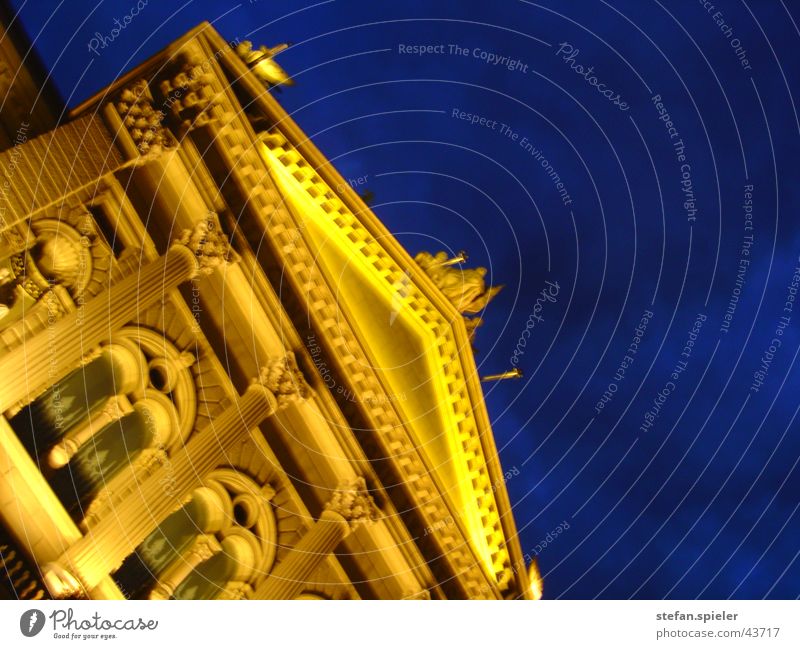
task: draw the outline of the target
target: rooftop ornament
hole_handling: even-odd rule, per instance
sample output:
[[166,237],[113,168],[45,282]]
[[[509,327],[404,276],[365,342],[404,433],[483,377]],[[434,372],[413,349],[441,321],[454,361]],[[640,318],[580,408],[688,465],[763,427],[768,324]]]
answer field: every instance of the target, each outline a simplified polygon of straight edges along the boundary
[[271,48],[263,46],[255,50],[251,41],[242,41],[236,48],[236,53],[243,60],[259,79],[269,87],[284,85],[293,85],[294,82],[280,65],[273,60],[275,56],[289,47],[288,43],[279,44]]
[[457,266],[467,261],[467,254],[461,250],[456,257],[449,258],[446,252],[441,251],[433,255],[423,251],[416,255],[415,260],[448,299],[464,317],[471,340],[474,338],[475,330],[483,323],[480,317],[467,317],[481,312],[504,286],[487,286],[485,280],[487,269],[483,267],[472,269],[463,269]]

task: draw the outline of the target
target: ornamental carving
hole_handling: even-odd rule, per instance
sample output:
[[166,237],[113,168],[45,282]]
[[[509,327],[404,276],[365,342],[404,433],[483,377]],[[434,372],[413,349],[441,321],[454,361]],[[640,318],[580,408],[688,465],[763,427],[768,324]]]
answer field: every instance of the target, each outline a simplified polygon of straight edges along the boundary
[[258,381],[274,395],[280,407],[286,406],[290,403],[306,399],[311,395],[311,389],[297,363],[294,353],[287,351],[286,356],[273,359],[261,368]]
[[285,71],[274,59],[276,55],[289,47],[286,43],[270,48],[263,46],[255,50],[251,41],[245,41],[236,46],[236,53],[248,66],[255,75],[268,87],[283,85],[293,85],[294,82]]
[[433,281],[440,290],[465,318],[469,335],[473,337],[476,328],[482,324],[481,318],[467,316],[481,312],[504,286],[487,286],[485,279],[488,270],[483,267],[472,269],[463,269],[456,266],[467,259],[463,253],[454,258],[449,258],[446,252],[442,251],[438,252],[434,255],[423,251],[416,255],[415,260],[420,267]]
[[202,274],[210,274],[213,270],[230,262],[237,262],[239,257],[231,248],[228,238],[221,229],[214,218],[208,218],[199,222],[192,229],[184,229],[174,243],[186,246],[196,257]]
[[378,510],[367,490],[365,481],[363,477],[359,477],[353,480],[341,483],[337,488],[330,501],[326,504],[325,509],[334,511],[348,521],[353,529],[362,524],[370,524],[377,519]]
[[30,254],[39,272],[52,284],[61,284],[76,295],[82,293],[91,276],[93,259],[88,239],[81,237],[71,226],[52,220],[36,223],[39,229],[37,240],[31,249]]
[[72,208],[65,217],[45,217],[33,219],[25,236],[15,231],[7,241],[7,255],[0,254],[0,329],[12,326],[39,303],[43,303],[49,319],[62,315],[70,298],[79,306],[87,295],[95,294],[89,287],[101,281],[106,264],[104,257],[106,253],[96,242],[94,229],[81,217],[82,210]]
[[[91,278],[94,265],[93,252],[90,241],[73,227],[56,219],[45,218],[33,221],[29,235],[35,238],[27,250],[24,241],[20,251],[0,260],[0,329],[15,323],[38,302],[44,303],[50,319],[64,314],[64,308],[59,298],[69,295],[74,299],[82,294]],[[61,295],[54,295],[58,291],[62,291]]]
[[141,155],[158,155],[167,149],[174,148],[175,144],[171,134],[162,124],[165,115],[164,111],[156,109],[153,104],[153,99],[146,81],[141,79],[122,91],[114,105],[121,118],[123,124]]

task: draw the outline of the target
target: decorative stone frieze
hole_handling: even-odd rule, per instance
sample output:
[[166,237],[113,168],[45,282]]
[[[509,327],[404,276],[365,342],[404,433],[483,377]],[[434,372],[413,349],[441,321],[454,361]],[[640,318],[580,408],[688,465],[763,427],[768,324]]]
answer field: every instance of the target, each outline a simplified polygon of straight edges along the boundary
[[140,79],[122,91],[114,104],[122,122],[140,154],[144,156],[151,155],[159,155],[165,150],[174,148],[176,144],[175,140],[163,123],[166,113],[160,109],[156,109],[147,83],[144,79]]

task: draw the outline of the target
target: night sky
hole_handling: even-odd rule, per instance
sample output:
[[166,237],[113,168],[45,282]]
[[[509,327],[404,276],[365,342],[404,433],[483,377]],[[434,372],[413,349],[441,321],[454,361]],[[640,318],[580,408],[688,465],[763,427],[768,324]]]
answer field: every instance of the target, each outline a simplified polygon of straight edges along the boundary
[[[800,87],[800,0],[645,0],[409,2],[151,1],[111,40],[115,17],[122,23],[137,1],[16,1],[24,25],[67,103],[73,106],[205,19],[226,38],[271,45],[286,41],[294,44],[277,59],[297,82],[277,95],[280,102],[345,177],[374,193],[373,210],[409,250],[467,250],[471,265],[487,266],[493,283],[507,286],[487,309],[475,343],[482,374],[522,367],[525,379],[484,385],[503,468],[518,471],[507,483],[525,555],[537,555],[548,598],[797,598],[800,593],[800,446],[798,414],[800,304],[793,301],[800,283],[800,123],[793,89]],[[94,54],[87,46],[99,33],[107,43]]]

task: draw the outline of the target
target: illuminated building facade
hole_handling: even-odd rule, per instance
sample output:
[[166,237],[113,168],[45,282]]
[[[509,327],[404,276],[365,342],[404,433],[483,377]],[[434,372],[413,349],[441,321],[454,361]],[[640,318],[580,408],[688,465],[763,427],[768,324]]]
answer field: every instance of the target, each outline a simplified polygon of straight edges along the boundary
[[205,23],[56,122],[61,108],[46,98],[34,103],[40,86],[9,39],[3,39],[3,94],[16,97],[1,110],[2,238],[0,242],[0,446],[0,549],[6,569],[5,596],[182,599],[533,598],[539,593],[526,573],[470,343],[476,317],[496,290],[484,285],[482,269],[468,271],[444,255],[409,255],[277,103],[268,87],[288,81],[272,57],[280,48],[255,50],[247,43],[227,43]]

